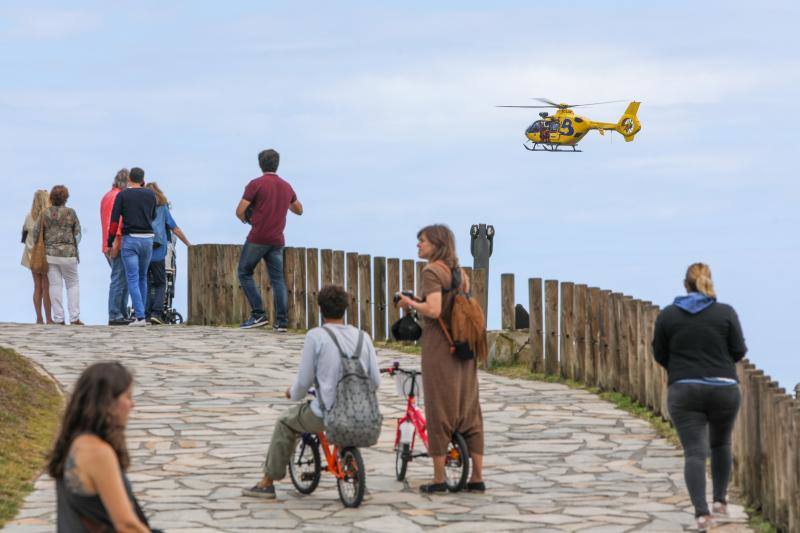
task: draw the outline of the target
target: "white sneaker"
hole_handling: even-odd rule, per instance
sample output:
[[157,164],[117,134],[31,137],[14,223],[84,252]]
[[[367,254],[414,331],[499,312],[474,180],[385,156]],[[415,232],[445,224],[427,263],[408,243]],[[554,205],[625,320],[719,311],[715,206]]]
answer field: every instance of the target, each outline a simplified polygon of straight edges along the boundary
[[713,519],[709,514],[696,518],[697,530],[702,532],[707,531],[711,529],[716,525]]
[[147,321],[143,319],[137,319],[127,325],[130,327],[143,327],[147,326]]
[[720,502],[713,502],[712,509],[712,515],[717,516],[728,516],[727,505]]

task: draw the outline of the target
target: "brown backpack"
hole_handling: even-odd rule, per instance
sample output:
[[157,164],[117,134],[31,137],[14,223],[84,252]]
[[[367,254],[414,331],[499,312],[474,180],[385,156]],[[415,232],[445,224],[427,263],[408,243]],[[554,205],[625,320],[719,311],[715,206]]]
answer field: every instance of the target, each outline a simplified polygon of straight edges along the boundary
[[443,292],[455,291],[450,320],[451,326],[449,332],[441,316],[438,320],[441,328],[448,340],[451,352],[461,359],[469,360],[475,357],[481,361],[486,361],[488,355],[486,329],[486,323],[483,311],[477,300],[471,296],[468,276],[462,269],[452,270],[444,263],[440,261],[436,261],[430,264],[441,272],[449,272],[452,280],[451,287],[443,290]]

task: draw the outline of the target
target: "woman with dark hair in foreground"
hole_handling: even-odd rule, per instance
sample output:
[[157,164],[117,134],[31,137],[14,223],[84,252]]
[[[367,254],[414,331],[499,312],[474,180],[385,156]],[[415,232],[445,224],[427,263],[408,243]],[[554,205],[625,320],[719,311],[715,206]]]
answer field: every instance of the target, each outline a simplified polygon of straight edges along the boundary
[[49,458],[48,473],[56,480],[57,502],[57,529],[59,533],[129,532],[136,533],[152,531],[137,501],[125,473],[130,463],[125,437],[128,416],[135,404],[133,398],[133,378],[129,371],[119,363],[106,362],[93,364],[82,373],[68,402],[58,438]]

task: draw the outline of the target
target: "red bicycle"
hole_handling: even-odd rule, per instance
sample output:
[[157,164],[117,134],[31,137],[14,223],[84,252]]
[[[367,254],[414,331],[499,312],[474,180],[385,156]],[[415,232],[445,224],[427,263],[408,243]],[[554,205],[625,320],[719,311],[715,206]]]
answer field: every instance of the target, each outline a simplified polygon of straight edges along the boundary
[[[396,462],[396,480],[401,481],[405,480],[408,463],[419,457],[425,457],[430,456],[427,452],[429,444],[426,428],[426,422],[422,411],[416,403],[416,398],[419,385],[418,380],[422,373],[417,370],[408,370],[401,368],[399,362],[395,361],[391,367],[381,369],[380,373],[386,373],[398,379],[402,376],[406,377],[405,381],[401,383],[403,393],[407,396],[406,412],[403,417],[398,419],[395,442]],[[465,487],[469,475],[470,463],[469,454],[466,442],[460,433],[454,431],[446,453],[445,465],[446,483],[449,491],[458,492]],[[426,450],[415,454],[414,449],[418,435]]]

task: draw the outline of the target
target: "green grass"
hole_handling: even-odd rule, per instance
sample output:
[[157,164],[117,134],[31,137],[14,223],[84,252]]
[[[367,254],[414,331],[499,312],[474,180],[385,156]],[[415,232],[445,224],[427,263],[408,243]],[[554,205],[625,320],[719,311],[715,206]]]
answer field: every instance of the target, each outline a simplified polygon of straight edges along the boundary
[[56,386],[51,380],[37,372],[29,361],[12,350],[0,348],[0,424],[0,527],[15,516],[24,498],[33,488],[33,481],[43,469],[47,454],[54,438],[62,405],[62,398]]
[[421,346],[418,344],[406,344],[395,341],[374,341],[373,344],[376,349],[379,348],[387,349],[414,355],[421,355]]

